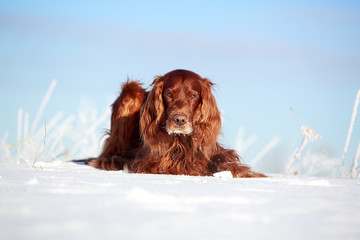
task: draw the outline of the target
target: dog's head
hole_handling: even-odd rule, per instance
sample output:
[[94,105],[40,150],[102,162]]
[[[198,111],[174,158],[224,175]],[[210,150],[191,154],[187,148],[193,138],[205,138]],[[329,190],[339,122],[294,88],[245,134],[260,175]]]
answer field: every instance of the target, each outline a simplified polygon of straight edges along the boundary
[[143,107],[140,122],[140,126],[144,136],[148,133],[151,135],[155,134],[156,129],[160,129],[171,135],[206,135],[210,134],[215,136],[215,140],[220,132],[221,123],[220,120],[220,114],[217,107],[215,99],[211,91],[213,83],[193,72],[186,70],[176,70],[156,78],[152,84],[153,88],[150,92]]
[[166,116],[166,120],[165,129],[168,134],[191,134],[193,131],[193,122],[194,116],[201,102],[202,96],[202,83],[204,80],[199,76],[193,72],[182,70],[178,70],[166,74],[163,78],[163,88],[162,95],[164,107],[164,113]]

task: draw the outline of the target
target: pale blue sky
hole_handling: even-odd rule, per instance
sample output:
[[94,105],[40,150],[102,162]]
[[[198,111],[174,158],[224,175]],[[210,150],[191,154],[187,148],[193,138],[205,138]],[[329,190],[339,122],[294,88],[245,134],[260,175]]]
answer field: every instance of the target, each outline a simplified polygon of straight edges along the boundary
[[[156,75],[160,75],[177,68],[185,68],[196,72],[217,84],[215,93],[218,103],[224,114],[223,139],[228,146],[234,147],[238,127],[243,126],[246,130],[246,138],[255,133],[259,139],[244,158],[252,156],[274,137],[278,136],[282,139],[270,159],[287,159],[301,141],[300,127],[302,123],[316,130],[324,137],[313,146],[337,158],[341,158],[356,93],[360,86],[360,1],[195,1],[50,1],[0,1],[0,101],[2,112],[0,122],[0,137],[8,130],[12,139],[16,139],[17,110],[21,107],[30,112],[32,119],[52,79],[56,78],[58,83],[44,115],[49,118],[61,110],[70,115],[78,111],[80,100],[84,96],[94,101],[100,112],[111,103],[120,89],[120,84],[129,76],[141,80],[146,87]],[[360,120],[358,116],[349,153],[351,159],[355,153],[355,149],[360,140]]]

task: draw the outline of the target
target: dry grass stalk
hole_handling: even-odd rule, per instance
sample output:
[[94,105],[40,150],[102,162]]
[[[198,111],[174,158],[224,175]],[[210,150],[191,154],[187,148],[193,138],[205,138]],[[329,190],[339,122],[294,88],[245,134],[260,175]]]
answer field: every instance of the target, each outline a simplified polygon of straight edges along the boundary
[[31,133],[34,133],[35,130],[46,106],[50,98],[55,87],[56,87],[57,81],[54,79],[51,83],[48,89],[40,106],[37,113],[34,121],[31,128]]
[[33,163],[32,167],[35,167],[36,161],[37,163],[38,157],[37,150],[35,142],[32,136],[30,137],[33,144],[35,156],[35,159]]
[[9,149],[13,147],[19,147],[20,145],[21,144],[27,141],[31,140],[31,138],[29,137],[24,139],[23,139],[15,143],[4,147],[0,149],[1,150],[5,149]]

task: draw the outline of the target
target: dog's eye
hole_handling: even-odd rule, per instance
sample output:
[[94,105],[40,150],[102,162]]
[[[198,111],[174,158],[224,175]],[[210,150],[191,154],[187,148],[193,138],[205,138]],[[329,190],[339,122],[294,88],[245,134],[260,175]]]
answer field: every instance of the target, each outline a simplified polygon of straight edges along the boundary
[[194,94],[192,94],[190,98],[192,100],[194,100],[198,97]]
[[169,92],[165,95],[167,95],[167,97],[172,99],[173,98],[173,94],[170,92]]

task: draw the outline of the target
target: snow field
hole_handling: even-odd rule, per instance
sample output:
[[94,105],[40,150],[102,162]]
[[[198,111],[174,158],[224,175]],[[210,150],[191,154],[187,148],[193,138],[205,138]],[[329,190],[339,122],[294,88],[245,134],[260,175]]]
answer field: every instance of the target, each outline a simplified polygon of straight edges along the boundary
[[0,163],[0,239],[244,239],[360,239],[360,180],[291,177],[285,178],[276,175],[265,179],[232,179],[225,172],[215,177],[201,177],[158,175],[126,174],[122,171],[101,171],[88,166],[60,161],[37,163],[35,168],[25,164]]

